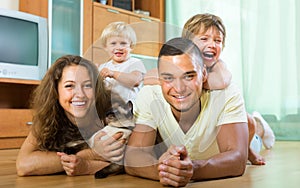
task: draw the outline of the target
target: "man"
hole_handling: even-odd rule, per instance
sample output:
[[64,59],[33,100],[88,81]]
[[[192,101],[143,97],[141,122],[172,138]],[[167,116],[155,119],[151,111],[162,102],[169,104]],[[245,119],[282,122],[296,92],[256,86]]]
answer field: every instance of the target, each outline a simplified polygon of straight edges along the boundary
[[[243,99],[237,88],[232,84],[225,89],[211,91],[202,89],[203,84],[206,80],[207,76],[206,70],[203,66],[200,52],[197,46],[191,40],[180,38],[175,38],[170,40],[161,48],[158,60],[158,72],[160,81],[160,85],[148,86],[144,86],[139,93],[134,104],[134,112],[136,120],[136,126],[128,142],[125,157],[126,173],[133,175],[160,181],[163,185],[180,186],[184,186],[191,180],[195,181],[235,176],[239,176],[244,173],[247,161],[248,143],[247,118]],[[167,146],[167,150],[163,150],[163,145]]]

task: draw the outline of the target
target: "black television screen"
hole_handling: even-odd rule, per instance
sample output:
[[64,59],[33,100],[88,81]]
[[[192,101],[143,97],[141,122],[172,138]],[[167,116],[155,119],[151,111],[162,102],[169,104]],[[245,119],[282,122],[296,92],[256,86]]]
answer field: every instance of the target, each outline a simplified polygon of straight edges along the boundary
[[38,44],[39,46],[38,39],[38,27],[37,23],[19,19],[9,18],[11,17],[0,16],[0,26],[1,24],[0,33],[0,62],[8,62],[16,64],[29,65],[38,65],[38,49],[39,51]]

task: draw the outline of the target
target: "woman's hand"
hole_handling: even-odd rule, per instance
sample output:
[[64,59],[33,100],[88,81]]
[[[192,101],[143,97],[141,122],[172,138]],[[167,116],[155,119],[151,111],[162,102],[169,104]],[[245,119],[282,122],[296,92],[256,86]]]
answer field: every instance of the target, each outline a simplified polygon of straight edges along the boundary
[[76,155],[69,155],[65,153],[61,152],[57,152],[57,154],[60,158],[63,168],[68,176],[84,175],[89,174],[89,161],[82,158]]
[[119,139],[122,137],[123,133],[121,132],[119,132],[115,134],[112,136],[107,135],[105,132],[101,131],[94,136],[94,145],[92,149],[95,154],[99,156],[103,159],[107,161],[114,162],[121,162],[124,156],[125,144],[126,140],[124,139]]
[[188,156],[186,148],[182,146],[171,146],[159,159],[159,165],[158,167],[160,183],[164,185],[169,185],[177,187],[180,186],[185,186],[190,181],[193,174],[193,167],[192,162]]

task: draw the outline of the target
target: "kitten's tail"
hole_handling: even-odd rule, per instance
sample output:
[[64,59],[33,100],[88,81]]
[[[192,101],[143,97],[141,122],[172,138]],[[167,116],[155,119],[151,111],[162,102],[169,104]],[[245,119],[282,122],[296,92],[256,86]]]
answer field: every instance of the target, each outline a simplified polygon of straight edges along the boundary
[[107,176],[121,174],[125,173],[125,170],[123,165],[119,165],[114,163],[111,163],[111,164],[104,168],[96,172],[94,176],[95,176],[96,179],[106,178]]

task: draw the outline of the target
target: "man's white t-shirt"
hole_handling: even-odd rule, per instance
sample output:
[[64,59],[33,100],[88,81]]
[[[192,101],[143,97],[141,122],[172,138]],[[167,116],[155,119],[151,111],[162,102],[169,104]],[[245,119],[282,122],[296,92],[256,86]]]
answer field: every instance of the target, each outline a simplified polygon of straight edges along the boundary
[[163,140],[167,147],[171,145],[185,145],[188,151],[189,156],[192,160],[199,159],[206,159],[220,152],[219,151],[216,138],[219,129],[221,125],[230,123],[241,122],[247,122],[247,117],[243,98],[238,89],[235,85],[231,84],[226,89],[220,90],[203,90],[201,98],[201,112],[191,128],[185,134],[182,130],[173,115],[170,106],[164,98],[161,89],[160,85],[152,86],[145,86],[140,90],[134,103],[134,112],[136,124],[143,124],[151,127],[156,130],[158,130]]

